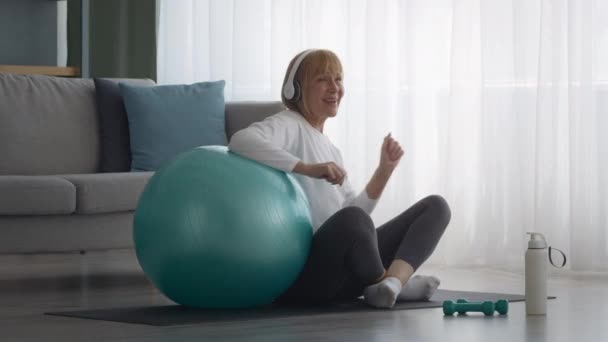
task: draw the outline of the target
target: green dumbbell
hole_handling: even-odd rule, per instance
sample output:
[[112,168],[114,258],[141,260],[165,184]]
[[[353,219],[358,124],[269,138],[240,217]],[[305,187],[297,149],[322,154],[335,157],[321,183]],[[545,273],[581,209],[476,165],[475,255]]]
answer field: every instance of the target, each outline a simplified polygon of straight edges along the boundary
[[497,312],[501,315],[505,315],[508,313],[509,305],[507,300],[501,299],[502,300],[498,300],[495,304],[495,308]]
[[[502,300],[498,300],[494,303],[495,309],[498,313],[502,315],[506,315],[508,312],[509,304],[508,306],[508,301],[504,299],[500,299]],[[465,299],[459,299],[458,298],[457,303],[471,303]],[[461,313],[465,312],[461,312],[457,310],[457,312]]]
[[452,301],[448,300],[443,302],[443,310],[445,315],[452,315],[457,312],[461,314],[468,312],[483,312],[486,316],[490,316],[494,314],[495,308],[495,304],[491,301],[485,301],[481,303],[473,303],[465,302],[455,303]]
[[506,315],[508,312],[508,300],[499,300],[495,303],[489,301],[485,301],[481,303],[469,302],[464,299],[458,299],[455,303],[451,301],[443,301],[443,310],[445,315],[451,315],[458,311],[459,314],[463,314],[467,312],[483,312],[487,316],[493,315],[495,310],[502,315]]

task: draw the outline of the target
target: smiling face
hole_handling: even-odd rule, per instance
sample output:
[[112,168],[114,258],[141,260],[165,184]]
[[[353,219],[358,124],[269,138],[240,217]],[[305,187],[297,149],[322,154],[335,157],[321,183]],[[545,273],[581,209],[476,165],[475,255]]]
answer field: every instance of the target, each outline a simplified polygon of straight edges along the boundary
[[304,98],[308,112],[307,114],[319,119],[324,118],[333,117],[337,114],[340,102],[344,94],[344,89],[342,81],[342,75],[329,72],[326,72],[315,76],[308,82],[306,90],[304,92]]
[[[301,97],[296,101],[292,101],[288,100],[283,97],[283,103],[290,109],[301,113],[314,126],[322,130],[323,124],[327,118],[336,116],[342,98],[344,94],[344,88],[342,80],[342,66],[340,61],[336,55],[331,51],[327,50],[315,50],[307,55],[302,61],[296,73],[295,78],[301,88]],[[300,55],[296,55],[288,67],[284,82],[287,82],[287,76],[294,62]]]

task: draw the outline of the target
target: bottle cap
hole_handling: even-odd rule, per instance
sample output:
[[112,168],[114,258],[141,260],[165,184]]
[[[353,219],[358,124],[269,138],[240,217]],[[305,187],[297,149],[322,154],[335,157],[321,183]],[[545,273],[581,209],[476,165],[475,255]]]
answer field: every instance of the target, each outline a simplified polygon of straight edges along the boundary
[[547,244],[544,235],[540,233],[534,232],[527,232],[527,234],[531,235],[530,239],[528,242],[528,248],[536,249],[540,249],[547,248]]

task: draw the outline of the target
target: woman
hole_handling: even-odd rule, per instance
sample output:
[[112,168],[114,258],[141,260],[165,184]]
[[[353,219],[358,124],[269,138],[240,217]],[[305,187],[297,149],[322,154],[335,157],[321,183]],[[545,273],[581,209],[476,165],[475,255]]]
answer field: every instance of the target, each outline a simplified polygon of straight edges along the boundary
[[314,233],[310,253],[302,272],[292,286],[276,301],[288,304],[319,304],[356,298],[363,295],[366,303],[379,308],[392,308],[397,300],[428,300],[439,285],[439,280],[431,276],[412,276],[419,266],[431,255],[450,220],[450,210],[445,200],[437,195],[426,197],[376,230],[370,215],[389,179],[403,155],[403,150],[389,133],[383,140],[379,165],[365,188],[358,194],[351,188],[340,152],[323,133],[324,124],[327,119],[336,116],[344,91],[341,62],[333,52],[326,50],[307,50],[294,57],[288,67],[283,84],[282,100],[288,109],[249,126],[233,135],[228,148],[233,152],[280,170],[294,173],[310,201]]

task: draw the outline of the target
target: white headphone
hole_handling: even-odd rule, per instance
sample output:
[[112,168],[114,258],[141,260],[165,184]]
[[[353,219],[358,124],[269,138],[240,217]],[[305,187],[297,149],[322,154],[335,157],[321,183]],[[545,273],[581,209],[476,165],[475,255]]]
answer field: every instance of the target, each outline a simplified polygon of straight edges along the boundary
[[293,64],[288,77],[283,88],[283,94],[286,99],[294,102],[298,101],[301,95],[301,91],[299,82],[295,81],[295,76],[298,69],[300,65],[306,56],[317,50],[315,49],[309,49],[300,54],[300,55]]

